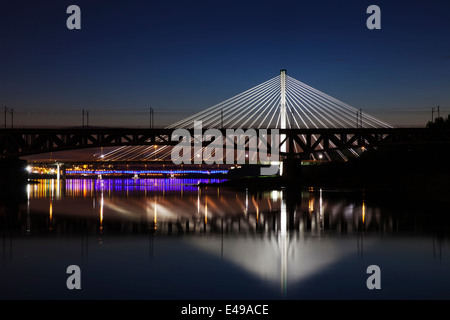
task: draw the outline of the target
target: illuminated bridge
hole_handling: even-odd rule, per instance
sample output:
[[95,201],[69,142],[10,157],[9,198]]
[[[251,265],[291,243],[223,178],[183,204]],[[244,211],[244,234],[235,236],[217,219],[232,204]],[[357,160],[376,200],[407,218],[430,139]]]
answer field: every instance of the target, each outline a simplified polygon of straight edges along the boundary
[[[450,134],[446,131],[423,128],[396,128],[322,92],[286,75],[286,70],[281,70],[279,75],[244,92],[167,127],[159,129],[129,128],[94,128],[90,127],[49,129],[33,128],[0,130],[0,149],[1,157],[20,157],[45,153],[78,149],[110,147],[105,153],[100,154],[97,160],[114,162],[125,161],[170,162],[172,159],[171,149],[181,141],[172,137],[176,130],[182,129],[189,134],[191,146],[195,143],[196,133],[200,133],[202,137],[213,129],[218,140],[214,140],[216,150],[222,149],[223,160],[231,150],[225,148],[230,130],[246,134],[250,131],[263,141],[263,149],[269,155],[273,150],[269,138],[276,129],[278,134],[276,139],[280,160],[289,157],[329,160],[357,157],[366,149],[382,145],[450,143]],[[194,149],[189,156],[192,163],[205,162],[204,153],[205,148],[213,143],[202,138],[200,148]],[[244,137],[245,151],[250,153],[252,146],[249,137]],[[231,143],[233,151],[238,149],[240,142],[233,139]],[[257,151],[261,152],[260,144]]]
[[[0,145],[2,157],[17,157],[45,153],[86,148],[126,146],[150,147],[161,146],[166,147],[175,145],[180,142],[170,140],[174,129],[139,129],[115,128],[93,129],[89,128],[77,129],[29,129],[6,129],[0,130]],[[450,143],[450,132],[435,129],[421,128],[336,128],[332,129],[320,128],[312,129],[279,129],[280,136],[286,136],[279,142],[287,145],[287,150],[279,153],[283,156],[298,156],[304,154],[315,154],[328,153],[335,150],[355,149],[368,148],[383,145],[420,144]],[[167,163],[171,160],[160,157],[153,158],[142,154],[142,158],[131,159],[129,163],[142,163],[146,162]],[[126,163],[124,160],[99,158],[103,162],[110,161]],[[227,129],[219,129],[225,137]],[[206,146],[211,143],[203,141],[202,146]],[[189,133],[194,134],[194,129],[188,129]],[[207,129],[201,129],[204,134]],[[270,143],[267,147],[270,153]]]

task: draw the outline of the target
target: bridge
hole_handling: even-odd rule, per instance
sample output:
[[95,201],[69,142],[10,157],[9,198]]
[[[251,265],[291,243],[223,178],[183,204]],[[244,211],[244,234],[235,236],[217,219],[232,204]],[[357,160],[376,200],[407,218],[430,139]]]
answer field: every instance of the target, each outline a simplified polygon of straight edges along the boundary
[[[199,150],[195,151],[195,144],[199,136],[203,137],[211,129],[225,139],[214,141],[215,150],[225,149],[229,130],[240,131],[244,136],[252,130],[258,139],[262,138],[266,154],[271,154],[273,146],[267,142],[275,129],[277,136],[276,142],[281,160],[287,157],[332,160],[337,158],[347,160],[350,156],[358,157],[364,150],[383,145],[418,144],[448,144],[450,140],[450,132],[444,130],[421,128],[396,128],[362,111],[288,76],[284,68],[278,76],[224,101],[164,128],[95,128],[91,127],[42,129],[44,128],[4,129],[0,130],[0,154],[1,158],[30,156],[38,154],[87,148],[113,147],[97,159],[104,161],[171,161],[171,150],[181,141],[173,136],[180,128],[189,135],[189,141],[194,150],[191,156],[191,162],[204,161],[203,152],[211,143],[202,139]],[[253,151],[249,137],[245,137],[245,151]],[[234,140],[230,142],[235,149],[239,148],[239,142]],[[195,123],[201,123],[201,128],[196,127]]]
[[[179,140],[171,140],[175,129],[96,128],[54,129],[26,128],[28,129],[6,129],[0,130],[0,149],[2,157],[19,157],[52,152],[89,148],[128,146],[173,146],[178,144]],[[429,144],[450,144],[450,130],[445,130],[422,128],[314,128],[310,129],[279,129],[279,135],[285,137],[279,143],[286,146],[286,150],[280,152],[280,156],[288,156],[297,157],[302,155],[317,154],[333,151],[349,149],[366,149],[384,145]],[[166,158],[159,157],[153,159],[142,159],[137,161],[159,162],[163,163],[171,160]],[[202,141],[202,148],[208,146],[211,142]],[[228,129],[218,129],[225,137]],[[195,129],[187,129],[193,137]],[[205,128],[201,131],[203,135],[209,129]],[[272,146],[268,143],[268,153]],[[234,141],[236,149],[238,141]],[[255,130],[258,136],[259,131]],[[106,161],[101,158],[97,159]]]

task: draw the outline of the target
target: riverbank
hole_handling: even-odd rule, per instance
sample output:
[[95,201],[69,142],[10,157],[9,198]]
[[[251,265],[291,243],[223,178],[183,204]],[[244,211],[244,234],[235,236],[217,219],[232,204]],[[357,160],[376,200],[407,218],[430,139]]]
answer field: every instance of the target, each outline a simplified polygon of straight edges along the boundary
[[368,197],[383,197],[388,201],[390,196],[395,197],[399,195],[422,202],[432,201],[450,204],[450,171],[447,164],[450,152],[431,146],[398,146],[381,148],[363,153],[361,157],[344,162],[330,162],[317,165],[302,166],[300,176],[285,178],[277,176],[269,177],[238,177],[218,184],[222,187],[226,187],[259,191],[285,188],[291,190],[306,188],[316,188],[340,190],[365,190]]

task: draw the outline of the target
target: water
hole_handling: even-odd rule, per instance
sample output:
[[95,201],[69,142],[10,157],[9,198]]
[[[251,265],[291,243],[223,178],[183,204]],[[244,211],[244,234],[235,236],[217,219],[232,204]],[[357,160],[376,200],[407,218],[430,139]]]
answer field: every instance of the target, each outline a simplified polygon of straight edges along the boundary
[[[443,206],[418,206],[415,199],[391,196],[396,201],[382,201],[384,197],[369,197],[361,190],[346,191],[311,189],[293,191],[279,190],[256,193],[209,186],[198,187],[198,182],[220,182],[200,179],[79,180],[73,179],[60,186],[55,180],[42,180],[37,184],[27,186],[22,200],[3,200],[0,210],[1,236],[0,299],[234,299],[300,300],[304,299],[450,299],[450,253],[448,219]],[[70,275],[66,272],[69,265],[80,266],[81,290],[68,290],[66,281]],[[366,272],[370,265],[378,265],[380,289],[367,289],[367,279],[372,275]]]

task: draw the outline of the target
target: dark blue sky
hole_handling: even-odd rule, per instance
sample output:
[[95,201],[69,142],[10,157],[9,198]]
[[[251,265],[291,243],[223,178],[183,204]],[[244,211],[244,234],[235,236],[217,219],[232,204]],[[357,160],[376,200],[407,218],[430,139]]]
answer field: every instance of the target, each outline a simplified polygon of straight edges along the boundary
[[[328,1],[261,1],[170,1],[81,1],[18,1],[0,4],[0,37],[1,49],[0,106],[14,108],[14,123],[15,127],[35,125],[46,126],[81,125],[81,109],[89,110],[91,125],[148,126],[148,107],[154,107],[156,125],[163,126],[231,97],[277,75],[280,69],[287,68],[288,75],[395,125],[424,125],[431,117],[431,108],[440,105],[441,115],[450,113],[450,1]],[[81,9],[81,30],[66,29],[67,7],[76,3]],[[368,30],[366,9],[371,3],[381,7],[381,30]]]

